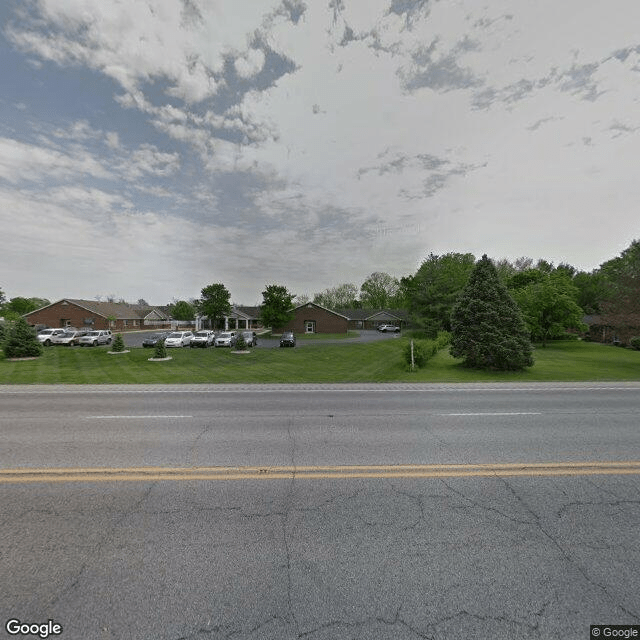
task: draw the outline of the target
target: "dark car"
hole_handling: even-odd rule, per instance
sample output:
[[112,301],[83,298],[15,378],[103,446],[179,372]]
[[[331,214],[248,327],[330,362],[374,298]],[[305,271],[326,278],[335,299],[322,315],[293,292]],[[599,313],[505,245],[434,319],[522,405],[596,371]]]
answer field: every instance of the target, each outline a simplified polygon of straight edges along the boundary
[[295,347],[296,342],[296,338],[293,332],[288,331],[282,333],[280,340],[280,347]]
[[155,347],[160,340],[164,340],[171,332],[167,332],[155,333],[148,337],[143,340],[142,345],[144,348],[151,347]]

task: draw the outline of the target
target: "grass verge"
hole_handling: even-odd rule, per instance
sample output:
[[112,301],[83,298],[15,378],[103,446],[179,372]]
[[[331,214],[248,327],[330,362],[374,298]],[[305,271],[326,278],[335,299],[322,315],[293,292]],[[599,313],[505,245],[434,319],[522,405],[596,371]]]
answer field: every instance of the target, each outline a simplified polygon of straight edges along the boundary
[[118,356],[107,355],[108,348],[94,348],[90,349],[51,347],[37,360],[14,362],[0,359],[0,384],[66,384],[213,383],[415,382],[576,381],[640,381],[640,352],[586,342],[560,342],[535,350],[535,366],[523,372],[499,372],[477,371],[462,367],[458,360],[449,357],[447,347],[434,356],[423,369],[413,373],[407,371],[401,355],[404,339],[370,343],[322,345],[312,348],[282,349],[254,349],[250,354],[238,355],[222,349],[171,349],[170,354],[174,359],[164,362],[147,362],[153,350],[139,348]]

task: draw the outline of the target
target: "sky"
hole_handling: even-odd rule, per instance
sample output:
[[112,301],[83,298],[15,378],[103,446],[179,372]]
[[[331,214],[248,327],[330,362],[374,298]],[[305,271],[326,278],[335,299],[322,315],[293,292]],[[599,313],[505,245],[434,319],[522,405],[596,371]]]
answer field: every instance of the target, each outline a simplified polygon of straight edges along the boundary
[[275,0],[3,0],[0,7],[0,288],[10,297],[141,299],[156,304],[198,297],[203,286],[223,282],[236,304],[259,305],[266,284],[281,284],[297,295],[309,295],[348,281],[358,286],[378,270],[399,278],[414,273],[429,253],[468,252],[497,259],[542,258],[588,271],[617,255],[640,235],[638,160],[640,143],[640,2],[633,0]]

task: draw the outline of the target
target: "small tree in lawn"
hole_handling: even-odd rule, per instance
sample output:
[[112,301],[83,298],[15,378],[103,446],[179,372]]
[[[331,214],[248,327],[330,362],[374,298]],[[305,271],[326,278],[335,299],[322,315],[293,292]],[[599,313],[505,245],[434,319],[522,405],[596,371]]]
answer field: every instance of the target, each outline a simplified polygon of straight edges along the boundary
[[167,358],[167,353],[166,348],[164,343],[164,339],[159,339],[156,343],[154,353],[154,359],[160,359]]
[[237,336],[235,344],[235,350],[238,351],[243,351],[247,349],[246,341],[245,340],[241,332]]
[[485,254],[476,264],[453,310],[451,319],[452,335],[450,352],[453,357],[464,359],[464,365],[475,368],[505,370],[519,370],[533,365],[532,348],[526,326],[519,308],[500,279],[494,265]]
[[41,355],[43,351],[42,344],[37,340],[35,331],[28,324],[23,318],[19,318],[14,321],[13,326],[9,329],[7,338],[3,346],[5,355],[7,358],[37,357]]
[[113,342],[111,350],[114,352],[120,352],[125,351],[125,346],[123,338],[121,334],[117,334]]

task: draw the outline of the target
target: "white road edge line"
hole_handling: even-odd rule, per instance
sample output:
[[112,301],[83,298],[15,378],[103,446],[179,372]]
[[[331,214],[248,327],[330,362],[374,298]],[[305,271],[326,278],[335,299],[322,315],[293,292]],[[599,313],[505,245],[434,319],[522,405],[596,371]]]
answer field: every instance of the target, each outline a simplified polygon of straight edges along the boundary
[[98,415],[96,416],[85,416],[85,419],[167,419],[190,418],[195,417],[191,415]]
[[437,415],[444,416],[509,416],[532,415],[542,415],[542,412],[486,412],[482,413],[442,413]]

